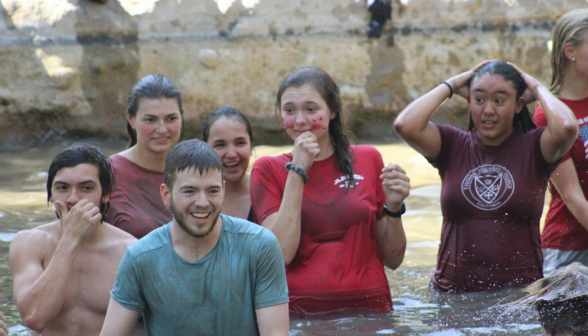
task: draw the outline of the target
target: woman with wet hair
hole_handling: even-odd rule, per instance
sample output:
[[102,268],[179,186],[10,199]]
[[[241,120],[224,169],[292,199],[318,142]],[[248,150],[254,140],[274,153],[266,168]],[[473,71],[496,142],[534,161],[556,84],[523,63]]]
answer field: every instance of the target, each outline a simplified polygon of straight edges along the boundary
[[[539,221],[542,213],[545,190],[549,177],[578,134],[578,128],[570,109],[554,96],[539,82],[511,64],[494,61],[485,61],[471,70],[452,77],[406,107],[395,121],[395,129],[400,136],[438,169],[442,181],[441,202],[443,225],[437,267],[430,282],[436,291],[467,292],[495,289],[507,286],[528,284],[542,277],[542,255],[540,247]],[[434,124],[430,120],[438,106],[454,93],[458,93],[468,99],[470,114],[468,133],[451,126]],[[536,99],[543,106],[549,127],[536,128],[525,104]]]
[[224,170],[225,194],[222,211],[223,214],[253,221],[249,186],[250,178],[247,172],[250,158],[253,152],[253,137],[251,125],[245,115],[236,109],[229,107],[222,107],[213,112],[205,118],[202,127],[202,139],[206,142],[215,150],[222,160]]
[[402,168],[394,163],[384,167],[380,153],[370,146],[352,146],[343,123],[339,88],[329,74],[317,67],[304,67],[294,71],[280,84],[275,105],[287,133],[294,141],[293,152],[275,157],[263,157],[256,161],[251,172],[251,196],[255,221],[275,233],[285,259],[290,299],[289,309],[292,314],[305,314],[331,311],[349,308],[392,311],[392,304],[389,286],[384,270],[384,264],[394,270],[403,262],[406,240],[400,216],[404,213],[404,199],[408,196],[410,187],[409,180]]
[[127,110],[127,128],[131,141],[129,148],[122,152],[111,156],[116,181],[110,202],[111,208],[106,217],[106,221],[130,233],[137,238],[141,238],[153,230],[171,221],[172,217],[171,211],[165,207],[160,195],[160,187],[163,182],[163,172],[167,155],[171,149],[178,141],[181,136],[183,112],[181,93],[170,80],[159,74],[152,74],[144,77],[138,81],[132,89],[128,99]]
[[[564,155],[562,161],[551,177],[550,189],[552,197],[541,238],[544,258],[544,273],[547,275],[556,269],[576,261],[588,266],[588,202],[586,198],[588,191],[588,162],[586,149],[588,145],[588,9],[577,9],[564,14],[556,23],[553,30],[551,67],[552,71],[551,92],[569,107],[575,115],[579,125],[580,131],[570,151]],[[533,119],[538,126],[547,126],[547,120],[542,105],[538,106]]]

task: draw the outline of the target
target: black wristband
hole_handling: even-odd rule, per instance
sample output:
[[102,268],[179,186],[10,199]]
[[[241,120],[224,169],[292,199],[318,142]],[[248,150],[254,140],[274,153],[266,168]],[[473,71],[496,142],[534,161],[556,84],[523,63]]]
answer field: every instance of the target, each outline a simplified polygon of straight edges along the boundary
[[309,178],[305,171],[301,168],[295,165],[291,162],[287,162],[285,166],[288,170],[292,170],[296,173],[300,175],[303,179],[304,184],[306,183]]
[[400,218],[402,214],[403,214],[406,212],[406,208],[404,202],[402,202],[401,208],[400,210],[396,212],[392,212],[388,210],[386,205],[385,204],[380,215],[380,219],[382,218],[384,214],[388,215],[389,217],[396,218]]
[[449,99],[451,98],[453,94],[453,90],[451,86],[448,82],[445,81],[441,83],[447,85],[450,91],[450,94],[448,98]]

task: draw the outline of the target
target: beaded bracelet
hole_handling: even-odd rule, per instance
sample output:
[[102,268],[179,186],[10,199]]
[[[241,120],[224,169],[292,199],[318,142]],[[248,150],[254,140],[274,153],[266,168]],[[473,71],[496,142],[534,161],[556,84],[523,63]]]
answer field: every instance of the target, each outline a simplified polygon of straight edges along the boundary
[[301,168],[295,165],[291,162],[287,162],[285,166],[288,170],[292,170],[296,173],[300,175],[303,179],[304,184],[306,183],[309,178],[305,171]]

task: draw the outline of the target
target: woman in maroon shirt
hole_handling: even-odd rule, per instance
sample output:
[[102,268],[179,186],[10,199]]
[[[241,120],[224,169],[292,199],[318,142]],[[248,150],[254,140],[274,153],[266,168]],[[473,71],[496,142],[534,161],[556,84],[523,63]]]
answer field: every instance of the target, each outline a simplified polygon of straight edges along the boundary
[[403,201],[409,193],[410,181],[401,167],[391,164],[385,167],[379,152],[370,146],[351,146],[342,119],[342,106],[338,87],[329,74],[317,67],[304,67],[294,71],[282,83],[277,93],[276,110],[280,112],[286,132],[294,141],[293,152],[275,157],[263,157],[255,162],[251,175],[251,197],[255,220],[275,234],[280,244],[286,265],[290,302],[290,312],[296,314],[316,313],[349,308],[389,311],[393,309],[390,291],[383,265],[396,269],[404,258],[406,239],[400,217],[404,210]]
[[[578,133],[578,127],[570,110],[541,84],[512,65],[503,62],[485,61],[471,70],[450,78],[406,107],[395,122],[395,129],[401,137],[430,161],[439,171],[442,181],[441,204],[444,219],[437,268],[432,277],[432,284],[436,290],[456,292],[480,291],[512,285],[528,284],[542,277],[542,254],[540,248],[539,225],[547,181],[561,158],[569,149]],[[433,124],[430,119],[440,104],[455,92],[469,99],[470,125],[467,133],[450,126]],[[525,104],[537,98],[545,110],[549,127],[536,129]]]
[[132,89],[128,99],[127,116],[127,128],[131,141],[129,149],[110,157],[115,174],[115,187],[110,202],[110,210],[107,214],[105,220],[140,239],[153,230],[171,221],[172,217],[171,211],[165,207],[160,195],[160,187],[163,182],[163,172],[167,155],[171,148],[179,141],[182,127],[183,111],[181,93],[171,81],[159,74],[151,74],[140,79]]
[[[551,64],[552,68],[552,79],[550,90],[572,110],[578,121],[580,133],[569,152],[564,156],[561,163],[551,176],[551,189],[552,197],[541,238],[544,258],[544,271],[546,275],[558,268],[576,261],[588,266],[588,202],[586,198],[588,191],[588,160],[586,152],[588,141],[588,9],[577,9],[564,14],[554,25],[552,41],[553,43]],[[542,108],[538,106],[533,119],[538,126],[547,126],[547,120]]]

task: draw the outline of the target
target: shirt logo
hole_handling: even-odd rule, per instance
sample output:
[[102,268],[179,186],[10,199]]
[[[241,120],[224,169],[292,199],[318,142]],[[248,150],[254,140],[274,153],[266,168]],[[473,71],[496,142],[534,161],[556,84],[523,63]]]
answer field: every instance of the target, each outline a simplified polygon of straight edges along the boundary
[[461,188],[463,194],[470,204],[481,210],[490,211],[498,209],[508,201],[513,194],[515,187],[512,175],[506,168],[498,165],[482,165],[470,171],[463,180]]
[[[339,185],[340,188],[346,188],[349,182],[346,180],[348,180],[347,176],[341,176],[341,177],[335,180],[334,185]],[[359,183],[359,181],[364,179],[364,177],[358,174],[354,174],[355,184],[356,185],[360,184]],[[341,183],[344,182],[346,183]]]

